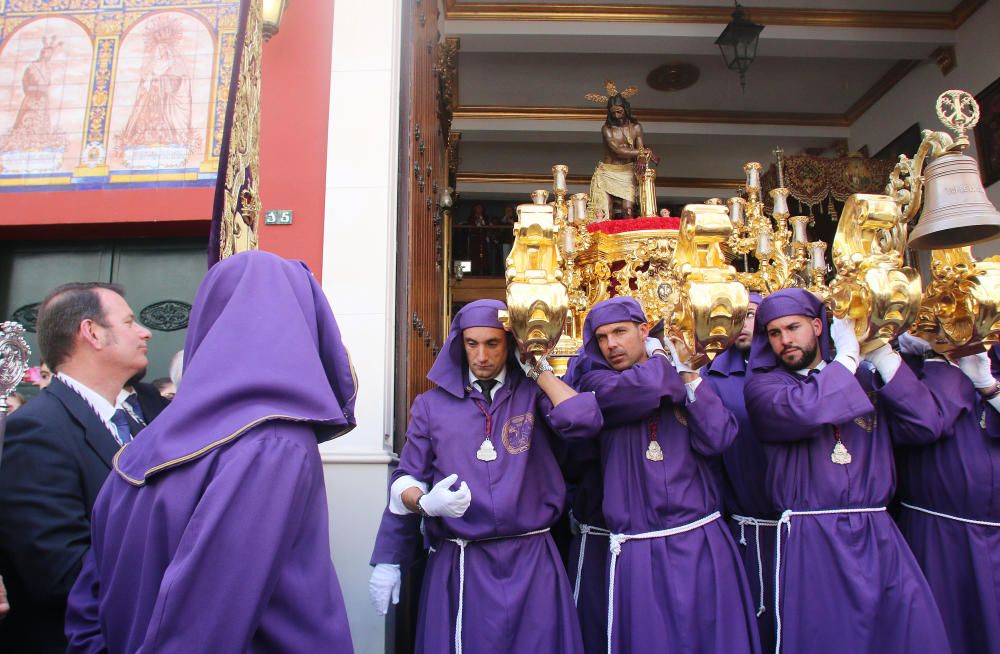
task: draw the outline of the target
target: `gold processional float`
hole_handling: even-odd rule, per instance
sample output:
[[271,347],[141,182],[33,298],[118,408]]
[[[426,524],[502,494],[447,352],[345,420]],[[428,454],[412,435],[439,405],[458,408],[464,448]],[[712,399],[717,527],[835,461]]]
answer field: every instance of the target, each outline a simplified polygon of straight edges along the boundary
[[[790,216],[779,149],[777,187],[770,191],[770,210],[762,199],[760,162],[746,163],[744,196],[684,206],[678,229],[648,229],[615,233],[588,230],[587,195],[579,193],[567,198],[567,166],[554,166],[553,202],[544,189],[532,193],[532,203],[518,206],[513,246],[506,260],[507,310],[500,319],[514,335],[521,351],[536,360],[547,355],[557,374],[565,372],[569,360],[582,344],[582,325],[591,306],[614,295],[638,299],[652,325],[663,320],[665,337],[683,342],[697,367],[724,350],[741,331],[751,290],[766,295],[781,288],[804,287],[825,301],[835,317],[853,317],[863,353],[873,350],[907,330],[931,335],[937,350],[955,357],[982,350],[1000,338],[1000,256],[976,262],[968,245],[1000,236],[1000,215],[984,193],[975,160],[963,153],[969,142],[965,132],[977,123],[980,110],[971,95],[963,91],[946,91],[937,100],[938,118],[957,135],[925,130],[915,158],[901,156],[883,195],[855,194],[847,198],[832,245],[833,278],[827,283],[826,242],[808,240],[808,216]],[[655,168],[639,164],[636,182],[642,217],[656,217]],[[930,281],[923,292],[919,272],[908,263],[915,250],[930,249]],[[740,272],[728,262],[739,256],[757,265]],[[923,215],[908,240],[906,231],[923,206]]]

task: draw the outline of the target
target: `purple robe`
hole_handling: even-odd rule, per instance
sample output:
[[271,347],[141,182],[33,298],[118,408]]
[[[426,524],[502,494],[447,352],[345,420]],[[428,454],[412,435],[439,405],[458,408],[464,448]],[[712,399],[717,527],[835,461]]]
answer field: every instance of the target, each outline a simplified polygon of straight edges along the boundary
[[553,408],[538,387],[517,371],[508,370],[507,380],[487,408],[493,424],[497,460],[486,463],[475,458],[485,434],[486,420],[475,400],[483,401],[478,390],[467,391],[466,397],[456,397],[439,388],[420,395],[413,404],[407,438],[394,479],[406,474],[431,486],[453,472],[471,489],[472,503],[462,518],[429,518],[424,524],[435,550],[428,559],[420,605],[417,652],[435,653],[452,651],[459,597],[459,546],[447,539],[458,538],[472,541],[465,550],[465,584],[463,632],[465,653],[527,651],[580,652],[582,644],[570,586],[557,550],[549,533],[517,537],[522,534],[549,528],[563,512],[566,489],[549,441],[552,430],[566,438],[595,433],[602,423],[594,397],[582,393]]
[[[586,441],[571,444],[569,455],[572,461],[563,465],[564,475],[571,485],[570,500],[573,532],[566,563],[570,585],[573,590],[582,631],[585,654],[601,654],[606,652],[607,594],[607,583],[609,544],[602,508],[603,498],[603,476],[597,441]],[[588,530],[586,537],[581,530]]]
[[[842,514],[841,510],[885,507],[893,495],[895,478],[891,444],[933,442],[941,428],[941,418],[930,395],[908,367],[902,364],[888,384],[865,366],[855,375],[836,361],[806,378],[781,368],[753,371],[745,387],[746,403],[757,437],[768,446],[767,489],[779,509],[797,511],[834,510],[834,514],[793,516],[782,530],[780,582],[780,639],[786,652],[907,652],[949,652],[941,619],[927,583],[896,526],[885,511]],[[853,459],[843,466],[831,460],[836,428]],[[762,330],[763,343],[755,342],[754,349],[769,346]]]
[[[965,519],[1000,523],[1000,417],[995,409],[984,402],[967,377],[956,367],[942,360],[931,360],[923,365],[921,376],[942,413],[944,427],[939,440],[920,446],[900,446],[896,451],[899,480],[898,498],[905,504]],[[929,514],[902,506],[898,523],[926,577],[936,598],[954,654],[1000,654],[1000,527],[970,524]]]
[[317,444],[353,429],[354,372],[323,291],[304,265],[261,252],[247,252],[224,260],[207,273],[195,300],[185,348],[185,376],[174,400],[140,437],[121,450],[93,509],[91,550],[70,596],[66,622],[71,652],[241,653],[262,652],[353,651],[345,607],[330,555],[325,485]]
[[[587,654],[605,654],[607,649],[607,583],[609,544],[603,513],[603,479],[599,443],[596,439],[562,442],[563,452],[559,458],[569,490],[572,535],[566,562],[568,577],[572,588],[582,631],[584,650]],[[571,360],[562,381],[572,386],[581,374],[592,367],[581,350]],[[588,530],[586,538],[581,530]]]
[[713,361],[704,379],[717,393],[726,407],[737,419],[739,431],[732,445],[723,452],[719,461],[722,502],[730,527],[739,547],[752,598],[756,601],[757,622],[762,648],[766,651],[773,651],[775,642],[773,577],[775,557],[775,527],[744,523],[742,527],[732,515],[777,522],[780,513],[769,496],[765,482],[767,463],[764,447],[754,433],[744,399],[747,363],[743,352],[732,346]]
[[[604,482],[603,514],[612,534],[609,568],[609,613],[613,612],[608,647],[612,652],[658,651],[666,642],[677,651],[704,652],[759,652],[759,644],[746,580],[733,539],[718,516],[719,500],[715,477],[709,462],[731,444],[737,433],[736,420],[706,383],[698,385],[693,402],[688,400],[685,383],[664,356],[656,355],[618,372],[603,358],[596,332],[600,326],[621,322],[646,323],[646,318],[636,299],[617,296],[593,306],[584,324],[584,354],[590,366],[575,385],[596,395],[606,422],[600,437]],[[621,541],[623,535],[637,536],[682,527],[682,533]],[[654,438],[662,450],[662,461],[647,460],[647,449]]]
[[[579,390],[595,392],[606,422],[600,438],[605,484],[603,510],[608,527],[613,533],[640,534],[686,525],[719,510],[719,497],[708,460],[729,447],[737,432],[736,420],[706,383],[698,386],[695,403],[686,403],[686,387],[671,364],[659,355],[622,372],[598,368],[582,375]],[[760,651],[751,598],[737,548],[723,521],[717,520],[691,531],[663,538],[631,540],[622,545],[616,568],[612,636],[612,652],[661,651],[665,643],[674,651],[739,653]],[[663,451],[663,461],[650,461],[645,457],[650,438],[650,422],[656,425],[657,440]]]
[[[492,403],[487,404],[480,390],[468,383],[461,337],[462,330],[474,326],[499,326],[496,311],[504,306],[496,301],[478,301],[464,307],[455,317],[449,337],[428,376],[438,387],[418,396],[412,406],[406,440],[393,481],[406,474],[430,487],[452,473],[468,484],[473,500],[462,518],[426,518],[423,524],[432,547],[424,575],[418,619],[416,652],[434,654],[454,651],[457,618],[461,601],[463,651],[469,654],[518,652],[583,652],[580,629],[565,568],[549,530],[565,509],[566,488],[550,441],[555,434],[564,439],[584,439],[595,435],[603,423],[593,395],[579,394],[554,407],[536,383],[528,379],[512,360],[508,362],[505,383],[493,392]],[[396,550],[408,538],[399,532],[390,536],[383,520],[379,551]],[[475,457],[488,429],[498,457],[489,463]],[[451,539],[468,540],[464,553],[464,593],[460,593],[460,546]],[[517,347],[508,339],[511,357]]]

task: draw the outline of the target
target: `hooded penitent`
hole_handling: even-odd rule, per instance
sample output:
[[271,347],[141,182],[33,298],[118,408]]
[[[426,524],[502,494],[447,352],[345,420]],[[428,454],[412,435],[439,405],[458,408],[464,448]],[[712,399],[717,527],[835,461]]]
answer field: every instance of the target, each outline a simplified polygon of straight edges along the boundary
[[172,403],[132,444],[120,451],[115,464],[117,472],[132,484],[141,484],[151,475],[195,459],[268,420],[287,420],[311,424],[320,443],[343,434],[355,427],[354,406],[357,388],[350,357],[342,342],[340,331],[321,287],[305,265],[262,252],[248,252],[227,259],[212,268],[203,280],[194,302],[186,339],[184,378]]
[[[454,316],[447,339],[427,375],[428,379],[449,393],[457,397],[462,397],[468,382],[467,374],[468,370],[462,336],[463,330],[476,327],[487,327],[503,329],[498,317],[498,311],[506,309],[506,305],[498,300],[483,299],[474,301],[466,305]],[[522,374],[515,360],[517,349],[512,335],[507,332],[508,346],[507,374]]]

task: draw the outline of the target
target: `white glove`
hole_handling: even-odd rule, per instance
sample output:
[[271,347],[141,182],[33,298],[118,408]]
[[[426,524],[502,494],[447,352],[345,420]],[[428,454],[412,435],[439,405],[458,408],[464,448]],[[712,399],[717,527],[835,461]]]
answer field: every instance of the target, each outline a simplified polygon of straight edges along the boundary
[[860,359],[860,347],[854,330],[855,320],[850,318],[841,319],[833,318],[831,329],[831,336],[837,351],[836,359],[852,372],[856,372]]
[[669,350],[672,363],[678,373],[693,373],[697,372],[687,364],[681,360],[676,348],[671,340],[667,339],[665,343],[666,346]]
[[982,352],[977,354],[965,356],[960,358],[957,363],[962,371],[972,382],[977,389],[991,388],[996,382],[991,372],[990,362],[986,352]]
[[664,346],[657,338],[653,337],[647,337],[645,340],[645,346],[647,355],[651,357],[654,353],[658,351],[663,351],[665,354]]
[[901,353],[914,356],[923,356],[932,349],[930,344],[925,340],[906,332],[899,335],[898,340],[899,346]]
[[527,361],[522,361],[520,357],[517,358],[518,362],[527,377],[528,377],[536,381],[541,372],[553,370],[552,366],[547,362],[547,358],[543,357],[539,360],[537,365],[532,366],[530,357],[527,358]]
[[885,383],[889,383],[892,379],[902,362],[901,356],[892,349],[891,345],[886,344],[868,353],[864,356],[865,360],[871,362],[879,373]]
[[401,584],[401,577],[400,566],[396,564],[381,563],[374,566],[369,582],[369,596],[372,604],[379,615],[387,615],[390,597],[393,605],[398,604],[399,600]]
[[472,497],[471,492],[464,480],[457,491],[451,491],[450,487],[458,480],[457,474],[452,474],[435,484],[430,491],[419,498],[418,503],[423,510],[428,516],[458,518],[462,516],[470,506]]

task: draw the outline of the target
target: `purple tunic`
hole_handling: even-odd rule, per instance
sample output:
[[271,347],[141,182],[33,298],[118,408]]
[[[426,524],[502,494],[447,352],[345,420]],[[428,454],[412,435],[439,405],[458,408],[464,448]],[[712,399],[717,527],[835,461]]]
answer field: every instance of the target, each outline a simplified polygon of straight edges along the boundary
[[114,467],[95,504],[92,523],[92,549],[70,596],[66,622],[71,652],[155,652],[159,654],[334,651],[353,651],[344,604],[330,555],[325,486],[317,444],[354,428],[355,375],[323,291],[304,265],[261,252],[247,252],[224,260],[207,273],[194,302],[185,349],[185,376],[174,400],[147,429],[115,456]]
[[[942,420],[930,395],[908,367],[902,365],[888,384],[865,366],[855,375],[836,361],[807,378],[780,368],[753,372],[745,387],[746,403],[756,434],[767,446],[769,463],[766,486],[779,509],[798,511],[833,510],[834,514],[793,516],[782,530],[780,585],[780,636],[784,652],[949,652],[940,616],[927,583],[894,522],[885,511],[845,513],[841,510],[885,507],[893,494],[895,478],[891,444],[924,444],[936,439]],[[836,428],[853,461],[841,466],[831,460]]]
[[308,426],[270,421],[249,431],[229,446],[219,448],[139,489],[112,474],[93,510],[94,537],[92,549],[71,595],[67,622],[71,652],[147,652],[188,654],[197,650],[216,653],[353,651],[340,587],[330,559],[325,485],[314,433]]
[[[453,472],[471,489],[472,503],[462,518],[430,518],[424,522],[434,550],[428,560],[421,597],[416,652],[436,653],[454,651],[455,622],[459,606],[459,545],[447,539],[459,538],[471,541],[465,551],[465,587],[463,605],[463,649],[467,653],[528,651],[549,652],[582,652],[582,642],[568,578],[550,534],[520,535],[549,528],[564,510],[565,486],[549,441],[552,430],[564,438],[580,438],[595,434],[602,424],[597,404],[590,394],[579,394],[554,408],[538,387],[517,370],[507,369],[507,382],[496,391],[491,405],[486,405],[480,392],[469,385],[459,398],[440,387],[419,395],[413,405],[406,441],[394,479],[406,474],[431,486]],[[489,463],[478,460],[475,455],[486,433],[487,420],[480,407],[489,413],[497,459]]]
[[[939,440],[923,446],[898,447],[896,452],[899,475],[899,498],[903,503],[956,517],[1000,524],[1000,417],[995,409],[985,403],[966,376],[957,368],[942,360],[931,360],[924,364],[921,376],[942,411],[944,428]],[[1000,527],[971,524],[928,514],[903,506],[897,521],[935,595],[954,654],[1000,654]]]
[[[686,388],[677,372],[664,357],[655,356],[622,372],[599,367],[582,375],[579,389],[595,393],[606,421],[600,437],[605,482],[603,509],[608,528],[615,533],[638,534],[686,525],[719,510],[719,496],[707,458],[719,455],[736,437],[737,422],[708,384],[698,386],[695,403],[686,402]],[[614,613],[611,648],[615,652],[661,651],[666,642],[674,652],[760,652],[750,593],[735,544],[723,521],[717,520],[697,529],[668,537],[628,541],[622,545],[615,572]],[[645,457],[652,424],[663,452],[663,461],[650,461]]]
[[720,478],[724,509],[734,536],[739,546],[751,593],[757,605],[758,627],[762,646],[765,651],[773,651],[775,642],[773,577],[775,557],[775,527],[745,523],[741,526],[731,515],[776,522],[780,514],[769,497],[765,481],[767,462],[764,447],[754,433],[744,399],[747,363],[743,352],[731,346],[714,360],[704,378],[717,393],[726,407],[737,419],[739,432],[732,445],[722,453]]

